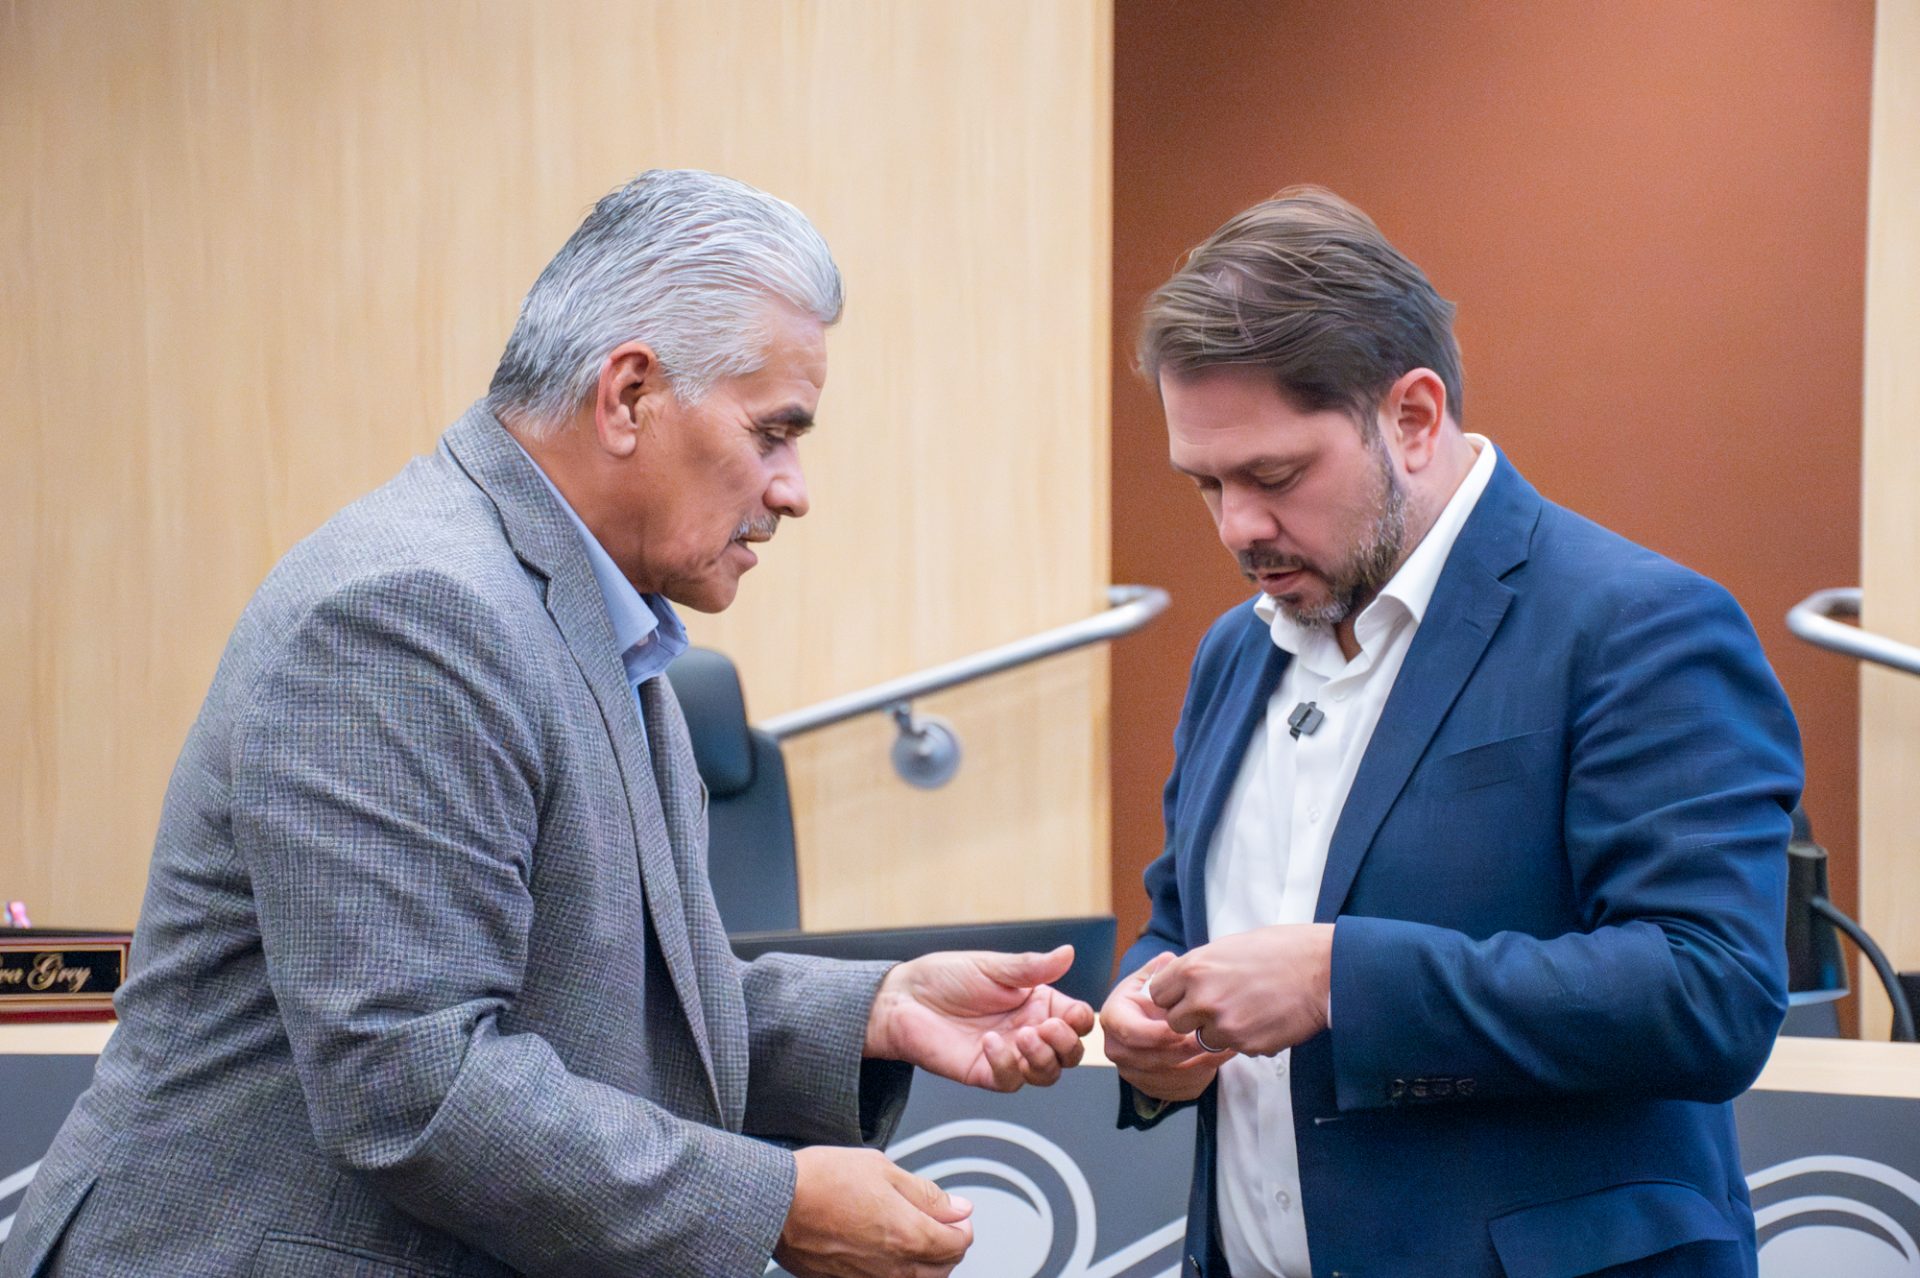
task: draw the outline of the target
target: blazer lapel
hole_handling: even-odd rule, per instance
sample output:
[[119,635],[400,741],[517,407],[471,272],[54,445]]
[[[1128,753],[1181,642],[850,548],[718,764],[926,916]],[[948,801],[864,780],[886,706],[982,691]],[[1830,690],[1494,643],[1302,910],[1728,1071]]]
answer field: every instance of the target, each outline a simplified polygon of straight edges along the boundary
[[1292,657],[1272,642],[1271,631],[1250,609],[1245,630],[1217,687],[1222,690],[1219,701],[1208,711],[1208,723],[1196,734],[1195,758],[1182,768],[1183,785],[1191,777],[1195,797],[1180,804],[1194,819],[1183,823],[1188,829],[1180,890],[1184,908],[1183,929],[1190,947],[1205,944],[1209,938],[1205,874],[1208,851],[1253,732],[1263,722],[1265,710]]
[[695,1043],[716,1111],[723,1114],[702,997],[674,860],[674,840],[660,798],[655,770],[632,687],[628,685],[604,602],[576,530],[533,465],[482,402],[472,407],[446,434],[443,442],[458,464],[493,500],[515,554],[547,581],[546,606],[593,695],[609,735],[639,850],[639,868],[650,921]]
[[[696,882],[688,882],[687,891],[696,895],[699,913],[685,914],[692,934],[683,949],[691,958],[707,1014],[708,1039],[700,1040],[714,1063],[708,1073],[723,1126],[737,1132],[743,1127],[748,1072],[746,1008],[735,959],[716,911]],[[702,808],[702,786],[686,723],[666,677],[654,677],[642,684],[641,700],[665,830],[675,850],[677,867],[687,867],[690,880],[706,872],[706,831]]]
[[1515,595],[1501,579],[1524,560],[1541,505],[1539,496],[1500,455],[1493,475],[1457,539],[1362,760],[1333,835],[1316,906],[1315,921],[1333,922],[1345,903],[1364,857],[1381,825],[1480,660]]

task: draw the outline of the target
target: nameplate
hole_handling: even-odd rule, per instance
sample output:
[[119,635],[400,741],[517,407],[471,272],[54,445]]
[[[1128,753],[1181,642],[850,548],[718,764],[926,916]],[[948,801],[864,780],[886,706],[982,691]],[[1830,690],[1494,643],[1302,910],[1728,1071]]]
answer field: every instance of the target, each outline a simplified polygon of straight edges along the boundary
[[112,1019],[114,993],[125,979],[131,939],[128,935],[32,930],[0,931],[0,1020],[65,1020]]

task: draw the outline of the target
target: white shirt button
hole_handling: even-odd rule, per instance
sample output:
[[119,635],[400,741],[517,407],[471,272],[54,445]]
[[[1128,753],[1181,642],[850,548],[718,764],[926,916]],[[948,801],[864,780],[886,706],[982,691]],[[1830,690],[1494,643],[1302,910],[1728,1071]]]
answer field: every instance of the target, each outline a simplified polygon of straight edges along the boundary
[[1288,1067],[1288,1060],[1287,1055],[1283,1054],[1275,1058],[1274,1063],[1274,1072],[1277,1077],[1285,1077]]
[[1321,809],[1314,807],[1309,810],[1308,816],[1311,822],[1319,822],[1321,818]]
[[1333,692],[1333,700],[1338,701],[1344,701],[1348,695],[1348,691],[1344,688]]
[[1285,1189],[1275,1190],[1274,1200],[1283,1212],[1291,1211],[1292,1197]]

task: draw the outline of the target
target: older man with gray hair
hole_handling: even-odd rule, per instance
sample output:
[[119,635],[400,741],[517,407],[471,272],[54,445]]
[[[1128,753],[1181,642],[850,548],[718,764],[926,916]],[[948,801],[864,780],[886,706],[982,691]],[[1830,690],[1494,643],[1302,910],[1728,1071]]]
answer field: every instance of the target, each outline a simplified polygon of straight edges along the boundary
[[240,619],[168,791],[119,1027],[30,1191],[0,1262],[0,1278],[34,1275],[760,1275],[772,1255],[796,1275],[946,1275],[971,1243],[968,1204],[896,1168],[877,1151],[899,1117],[912,1065],[998,1091],[1049,1081],[1078,1060],[1092,1010],[1051,990],[1072,955],[943,954],[892,967],[773,956],[745,966],[733,960],[707,885],[703,797],[683,719],[661,672],[687,640],[671,605],[722,610],[779,520],[808,510],[797,446],[811,425],[825,376],[824,331],[841,313],[841,278],[819,234],[795,208],[709,173],[651,171],[601,200],[528,294],[488,396],[389,484],[343,511],[277,564]]

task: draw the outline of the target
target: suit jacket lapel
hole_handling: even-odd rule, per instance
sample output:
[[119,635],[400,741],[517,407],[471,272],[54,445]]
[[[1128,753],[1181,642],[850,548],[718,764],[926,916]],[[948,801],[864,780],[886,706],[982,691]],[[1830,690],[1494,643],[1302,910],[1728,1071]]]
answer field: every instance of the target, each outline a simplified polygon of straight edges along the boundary
[[1540,511],[1540,497],[1500,456],[1494,474],[1459,534],[1364,755],[1333,835],[1316,906],[1315,921],[1332,922],[1343,907],[1365,855],[1384,820],[1483,655],[1515,595],[1501,578],[1526,559],[1527,545]]
[[547,582],[546,605],[596,701],[610,738],[639,848],[639,869],[655,937],[688,1022],[717,1112],[722,1113],[702,997],[674,860],[674,840],[660,800],[658,782],[633,691],[626,678],[604,602],[575,529],[525,455],[482,403],[474,406],[445,434],[445,445],[458,464],[493,499],[514,552]]
[[[683,949],[690,954],[711,1028],[711,1041],[695,1033],[718,1067],[708,1069],[723,1126],[738,1132],[744,1123],[748,1069],[745,1003],[735,960],[710,894],[698,893],[699,883],[687,882],[687,892],[697,894],[696,913],[685,914],[692,935]],[[642,684],[641,697],[664,826],[676,854],[675,862],[692,879],[706,874],[706,830],[701,805],[702,787],[688,729],[666,678],[657,676]]]
[[1194,816],[1188,828],[1182,877],[1183,927],[1189,947],[1205,944],[1209,938],[1205,874],[1208,851],[1253,733],[1263,721],[1265,709],[1292,657],[1272,642],[1271,631],[1249,608],[1245,630],[1219,683],[1223,695],[1207,714],[1215,721],[1195,732],[1196,756],[1182,767],[1182,784],[1195,786],[1193,797],[1179,805]]

